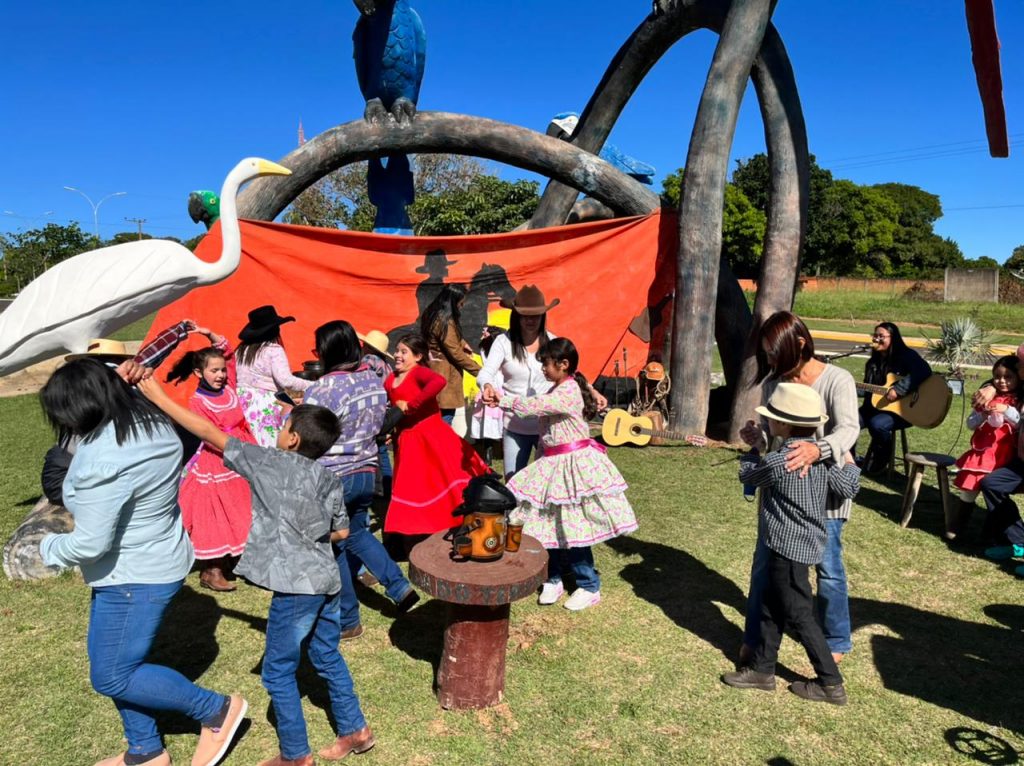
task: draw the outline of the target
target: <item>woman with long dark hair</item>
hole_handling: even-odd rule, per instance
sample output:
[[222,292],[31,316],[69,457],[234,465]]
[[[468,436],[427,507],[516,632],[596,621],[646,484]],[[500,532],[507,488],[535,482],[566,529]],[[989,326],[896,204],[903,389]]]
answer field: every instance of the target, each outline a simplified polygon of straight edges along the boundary
[[[486,401],[496,401],[499,397],[494,384],[500,379],[503,393],[520,397],[531,397],[549,393],[553,384],[545,378],[537,355],[544,350],[552,336],[546,329],[546,313],[560,303],[559,298],[547,303],[542,292],[536,286],[528,285],[518,291],[512,300],[502,300],[502,306],[511,309],[509,333],[495,339],[483,368],[476,378]],[[538,417],[517,415],[513,412],[506,421],[503,437],[504,470],[506,480],[529,464],[531,452],[536,450],[541,435]]]
[[[865,366],[865,382],[875,385],[886,385],[889,375],[894,373],[899,379],[886,391],[885,400],[892,402],[915,391],[932,373],[930,366],[918,353],[906,345],[898,327],[890,322],[882,322],[875,327],[871,340],[873,350]],[[873,473],[884,469],[888,464],[892,449],[892,441],[895,430],[908,428],[910,424],[900,416],[876,409],[867,395],[860,409],[860,426],[868,429],[871,440],[863,465],[865,473]]]
[[79,569],[92,591],[87,647],[91,683],[98,693],[112,698],[121,716],[129,751],[96,764],[106,766],[128,763],[164,766],[170,763],[155,722],[156,711],[176,711],[203,723],[194,764],[212,764],[224,754],[248,707],[241,697],[224,695],[199,687],[174,669],[145,662],[165,612],[193,564],[193,550],[181,521],[177,500],[182,450],[178,437],[162,413],[126,385],[111,368],[93,359],[78,359],[57,370],[39,394],[45,414],[62,442],[73,438],[79,441],[64,484],[63,501],[76,520],[72,533],[47,535],[39,546],[45,564]]
[[376,437],[381,428],[388,405],[387,395],[379,375],[362,362],[361,344],[353,327],[346,320],[335,320],[318,327],[315,333],[316,350],[326,373],[305,391],[304,403],[324,406],[336,415],[341,426],[341,433],[336,443],[318,462],[334,474],[344,487],[344,500],[350,523],[349,538],[334,544],[342,583],[341,600],[342,641],[362,634],[358,600],[352,583],[362,563],[383,584],[388,595],[398,606],[400,612],[408,611],[420,598],[370,529],[369,511],[372,504],[379,453]]
[[[855,382],[851,374],[838,366],[825,364],[814,357],[814,343],[809,330],[800,318],[787,310],[771,315],[756,332],[755,343],[758,370],[756,382],[762,386],[762,402],[767,403],[779,382],[801,383],[812,387],[821,397],[829,421],[818,428],[815,441],[801,441],[787,451],[786,469],[790,471],[803,471],[816,462],[840,463],[855,444],[859,433]],[[847,580],[843,561],[841,536],[853,503],[830,493],[826,501],[826,545],[822,562],[816,566],[817,580],[817,612],[829,647],[837,661],[852,649]],[[760,642],[762,598],[767,581],[768,555],[764,540],[759,535],[755,550],[745,621],[744,640],[740,655],[741,664],[749,659]],[[763,451],[770,447],[767,425],[762,418],[759,424],[749,420],[739,435],[747,444]]]
[[451,425],[456,409],[465,405],[463,373],[475,375],[480,371],[480,366],[473,358],[460,329],[460,312],[467,293],[466,288],[459,284],[445,284],[437,296],[424,311],[420,320],[420,332],[429,344],[429,367],[446,379],[445,387],[437,397],[442,419]]
[[285,389],[301,392],[308,388],[313,382],[293,376],[281,337],[280,328],[283,324],[294,321],[292,316],[279,317],[273,305],[265,305],[249,311],[247,323],[239,333],[240,343],[234,351],[237,364],[237,392],[249,426],[261,447],[275,447],[277,436],[287,415],[274,395]]

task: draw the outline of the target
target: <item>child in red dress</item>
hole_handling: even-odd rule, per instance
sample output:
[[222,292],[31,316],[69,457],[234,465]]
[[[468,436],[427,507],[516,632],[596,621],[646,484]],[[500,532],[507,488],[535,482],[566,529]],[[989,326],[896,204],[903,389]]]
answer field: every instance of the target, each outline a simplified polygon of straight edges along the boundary
[[956,462],[958,470],[954,483],[959,490],[960,504],[955,524],[946,534],[947,539],[954,539],[966,529],[983,479],[994,470],[1008,464],[1016,456],[1017,444],[1016,435],[1020,419],[1020,380],[1018,356],[1008,355],[997,359],[992,370],[992,382],[996,395],[984,406],[976,407],[967,420],[967,427],[973,431],[970,448]]
[[455,433],[441,418],[437,395],[446,386],[445,378],[427,367],[427,344],[419,334],[409,334],[398,341],[395,354],[395,371],[385,381],[384,386],[390,402],[405,413],[396,431],[394,476],[391,499],[384,526],[384,532],[406,535],[407,548],[422,537],[460,524],[462,518],[451,514],[462,502],[462,492],[471,477],[489,472],[489,468],[470,445]]
[[[251,498],[249,485],[245,479],[225,467],[221,452],[203,443],[187,464],[179,495],[183,524],[191,539],[201,567],[200,585],[215,591],[234,591],[236,586],[224,576],[244,550],[251,522]],[[235,391],[235,364],[225,339],[203,328],[195,330],[211,339],[211,348],[188,352],[175,364],[165,380],[178,384],[194,376],[198,379],[197,388],[189,402],[190,409],[212,423],[225,434],[247,443],[256,443]]]

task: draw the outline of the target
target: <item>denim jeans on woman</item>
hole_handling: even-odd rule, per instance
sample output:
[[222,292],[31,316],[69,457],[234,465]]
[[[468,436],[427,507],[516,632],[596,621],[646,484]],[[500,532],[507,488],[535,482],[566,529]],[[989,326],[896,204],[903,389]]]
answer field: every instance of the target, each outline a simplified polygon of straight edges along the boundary
[[388,596],[397,603],[413,588],[381,543],[370,530],[370,509],[374,496],[375,472],[363,471],[341,477],[344,493],[344,499],[350,523],[348,538],[335,544],[336,558],[342,583],[340,602],[342,630],[347,630],[360,625],[359,604],[353,581],[362,564],[383,584]]
[[155,711],[174,711],[201,722],[215,720],[226,700],[225,696],[195,685],[180,673],[170,668],[145,662],[158,631],[167,607],[181,587],[182,581],[164,584],[131,584],[96,587],[92,591],[87,647],[90,665],[90,680],[95,691],[112,699],[121,716],[130,754],[138,755],[160,751],[163,746],[153,715]]
[[549,560],[548,569],[548,582],[561,582],[563,573],[566,566],[572,571],[577,587],[596,594],[600,589],[600,579],[595,567],[593,555],[591,547],[577,547],[565,549],[548,549]]
[[277,733],[282,755],[287,759],[298,759],[311,753],[296,676],[304,643],[308,639],[308,657],[318,675],[326,681],[336,731],[341,736],[360,730],[366,725],[347,665],[338,648],[341,633],[339,594],[327,595],[286,594],[275,592],[272,597],[266,632],[266,644],[261,680],[270,696],[277,723]]
[[538,448],[539,434],[521,434],[505,430],[503,437],[503,452],[504,470],[506,479],[525,468],[529,463],[531,452]]
[[[816,609],[818,619],[830,649],[834,653],[847,654],[852,650],[851,627],[846,573],[842,558],[842,547],[841,536],[846,519],[830,519],[825,520],[827,537],[822,562],[816,566],[818,584],[817,588]],[[744,644],[753,649],[757,648],[761,641],[761,615],[764,589],[768,580],[767,566],[769,550],[759,535],[754,554],[744,629]]]

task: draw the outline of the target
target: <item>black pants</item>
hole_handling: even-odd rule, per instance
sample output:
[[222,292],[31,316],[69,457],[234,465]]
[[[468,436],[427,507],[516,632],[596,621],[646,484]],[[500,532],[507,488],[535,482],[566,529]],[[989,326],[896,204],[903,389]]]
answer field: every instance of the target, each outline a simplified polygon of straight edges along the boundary
[[756,672],[774,674],[783,633],[786,628],[802,644],[817,675],[823,685],[841,684],[843,680],[815,616],[809,580],[809,565],[794,562],[769,549],[768,582],[763,598],[761,621],[761,642],[754,654],[752,666]]
[[989,513],[986,522],[986,529],[1004,534],[1011,543],[1024,546],[1024,525],[1017,505],[1010,497],[1024,482],[1024,462],[1017,456],[1010,463],[993,471],[981,480],[980,485]]

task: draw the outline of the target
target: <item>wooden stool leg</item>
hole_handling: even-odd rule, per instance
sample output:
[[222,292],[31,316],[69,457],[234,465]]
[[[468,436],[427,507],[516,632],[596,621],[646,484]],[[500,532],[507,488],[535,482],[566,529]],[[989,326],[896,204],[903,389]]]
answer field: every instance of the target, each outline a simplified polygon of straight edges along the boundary
[[902,502],[900,526],[906,528],[910,521],[923,477],[924,466],[913,464],[909,467],[908,480]]
[[902,451],[902,457],[905,475],[909,474],[909,462],[907,458],[909,451],[907,433],[907,429],[903,427],[900,431]]
[[945,522],[945,531],[950,532],[956,525],[957,504],[954,503],[950,495],[948,476],[948,472],[945,466],[939,465],[936,469]]
[[474,709],[490,707],[501,702],[504,688],[506,653],[509,631],[510,606],[506,604],[494,607],[450,604],[441,660],[437,675],[437,697],[443,709]]

